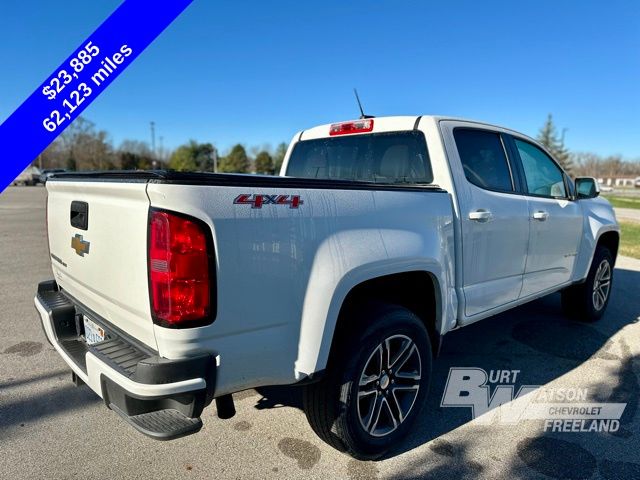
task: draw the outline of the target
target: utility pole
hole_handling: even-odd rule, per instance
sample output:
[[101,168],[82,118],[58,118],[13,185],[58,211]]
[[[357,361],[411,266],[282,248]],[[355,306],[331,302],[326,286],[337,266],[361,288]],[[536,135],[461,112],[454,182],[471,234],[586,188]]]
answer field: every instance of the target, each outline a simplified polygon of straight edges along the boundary
[[156,156],[155,141],[155,123],[156,122],[152,121],[150,122],[151,138],[152,162],[152,167],[155,169],[157,166]]
[[159,158],[160,162],[164,163],[165,160],[164,155],[165,157],[164,152],[163,141],[164,137],[160,135],[159,140]]

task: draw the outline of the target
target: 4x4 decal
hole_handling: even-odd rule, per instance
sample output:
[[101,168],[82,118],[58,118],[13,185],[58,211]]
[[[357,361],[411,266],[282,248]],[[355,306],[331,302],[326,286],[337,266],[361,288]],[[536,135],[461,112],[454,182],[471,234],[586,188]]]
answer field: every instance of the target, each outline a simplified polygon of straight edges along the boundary
[[252,194],[240,194],[234,199],[234,204],[249,204],[254,209],[260,209],[264,205],[288,205],[289,208],[296,209],[304,203],[299,195],[282,195]]

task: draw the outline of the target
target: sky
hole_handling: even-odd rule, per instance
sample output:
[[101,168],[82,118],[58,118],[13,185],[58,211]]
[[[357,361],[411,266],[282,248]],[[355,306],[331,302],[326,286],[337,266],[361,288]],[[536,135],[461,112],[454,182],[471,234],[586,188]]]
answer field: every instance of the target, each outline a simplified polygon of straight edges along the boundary
[[[535,136],[550,112],[559,129],[565,128],[568,149],[640,160],[640,1],[460,1],[450,2],[419,0],[227,1],[197,0],[86,109],[83,115],[109,134],[116,147],[125,139],[150,141],[150,121],[156,122],[156,143],[172,149],[190,139],[213,143],[223,152],[238,141],[248,146],[288,142],[295,132],[315,125],[356,118],[358,113],[352,89],[357,86],[367,114],[382,115],[447,114],[495,123]],[[3,1],[0,7],[0,122],[4,121],[120,3],[115,0],[69,0],[63,1]]]

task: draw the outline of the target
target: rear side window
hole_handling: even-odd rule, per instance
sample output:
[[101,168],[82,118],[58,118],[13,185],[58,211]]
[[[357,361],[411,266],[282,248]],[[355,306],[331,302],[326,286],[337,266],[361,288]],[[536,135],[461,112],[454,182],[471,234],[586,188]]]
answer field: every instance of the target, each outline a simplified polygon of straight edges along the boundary
[[510,170],[503,145],[499,134],[487,131],[468,129],[454,129],[454,136],[466,179],[475,185],[485,189],[503,191],[513,191],[513,187]]
[[514,139],[516,147],[520,156],[526,179],[527,189],[530,194],[552,197],[567,197],[562,171],[546,153],[537,147],[527,142],[516,139]]
[[432,183],[433,176],[428,156],[424,134],[418,131],[379,133],[325,138],[302,141],[296,144],[290,157],[286,175],[294,177],[345,180],[384,183]]

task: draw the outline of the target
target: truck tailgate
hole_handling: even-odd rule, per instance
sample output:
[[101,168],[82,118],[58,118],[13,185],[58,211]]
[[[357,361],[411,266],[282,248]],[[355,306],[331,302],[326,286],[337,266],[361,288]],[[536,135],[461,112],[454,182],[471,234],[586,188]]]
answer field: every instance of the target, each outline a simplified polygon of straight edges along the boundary
[[[60,180],[53,180],[46,183],[48,193],[47,208],[47,226],[53,273],[59,286],[81,304],[112,325],[122,330],[153,349],[156,345],[150,309],[147,264],[147,236],[149,204],[145,182],[124,182]],[[86,214],[86,226],[83,218]]]

